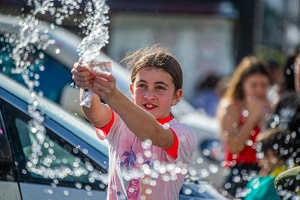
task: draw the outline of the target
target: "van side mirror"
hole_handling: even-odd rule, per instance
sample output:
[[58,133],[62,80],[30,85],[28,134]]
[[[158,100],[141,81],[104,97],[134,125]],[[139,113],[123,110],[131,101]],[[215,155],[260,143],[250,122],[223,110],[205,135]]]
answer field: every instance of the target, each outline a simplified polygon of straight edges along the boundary
[[8,139],[2,134],[0,134],[0,175],[4,175],[9,172],[12,166],[12,154],[10,145]]

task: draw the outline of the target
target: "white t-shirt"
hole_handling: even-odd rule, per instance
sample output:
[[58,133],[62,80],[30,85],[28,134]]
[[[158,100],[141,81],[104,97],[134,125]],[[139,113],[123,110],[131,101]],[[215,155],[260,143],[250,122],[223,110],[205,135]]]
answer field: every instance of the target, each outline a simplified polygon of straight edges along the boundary
[[113,119],[106,127],[100,128],[96,128],[97,134],[100,139],[107,139],[110,145],[109,152],[109,175],[108,194],[107,199],[112,200],[131,200],[150,199],[155,200],[159,199],[168,200],[174,200],[179,198],[179,193],[189,166],[191,158],[196,146],[196,137],[194,131],[187,126],[179,123],[173,118],[169,117],[158,121],[166,128],[170,128],[175,136],[175,141],[173,146],[168,151],[153,145],[149,141],[141,142],[126,125],[117,113],[113,112]]

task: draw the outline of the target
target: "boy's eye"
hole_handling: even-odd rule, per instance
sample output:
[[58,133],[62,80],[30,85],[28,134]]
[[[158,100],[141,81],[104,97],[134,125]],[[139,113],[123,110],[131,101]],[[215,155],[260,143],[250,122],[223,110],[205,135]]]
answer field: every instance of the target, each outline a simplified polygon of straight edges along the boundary
[[159,90],[165,90],[165,87],[161,86],[160,86],[155,87]]
[[146,86],[146,84],[137,84],[136,86],[139,88],[145,88]]

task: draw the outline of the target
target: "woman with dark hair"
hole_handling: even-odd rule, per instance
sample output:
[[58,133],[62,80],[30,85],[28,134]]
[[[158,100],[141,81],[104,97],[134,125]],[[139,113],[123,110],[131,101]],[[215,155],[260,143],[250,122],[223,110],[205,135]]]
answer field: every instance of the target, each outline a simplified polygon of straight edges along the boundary
[[229,86],[221,100],[217,112],[217,117],[220,123],[220,134],[224,144],[225,157],[224,166],[230,169],[230,173],[225,182],[224,187],[231,195],[238,197],[238,193],[242,190],[251,177],[256,174],[259,169],[257,163],[256,152],[254,148],[255,139],[264,125],[266,115],[270,113],[270,106],[267,97],[267,92],[270,82],[270,74],[266,63],[253,56],[246,56],[238,65],[231,79]]

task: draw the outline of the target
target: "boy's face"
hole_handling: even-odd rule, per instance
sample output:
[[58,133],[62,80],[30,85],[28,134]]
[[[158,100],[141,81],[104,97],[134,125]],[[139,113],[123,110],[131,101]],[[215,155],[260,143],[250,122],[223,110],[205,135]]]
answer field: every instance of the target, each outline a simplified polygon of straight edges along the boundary
[[175,91],[175,86],[172,80],[171,75],[166,72],[162,69],[160,69],[153,67],[145,67],[140,69],[136,76],[135,82],[129,86],[132,93],[132,99],[137,105],[151,114],[157,119],[168,117],[170,113],[171,106],[176,105],[180,99],[182,95],[182,90]]

